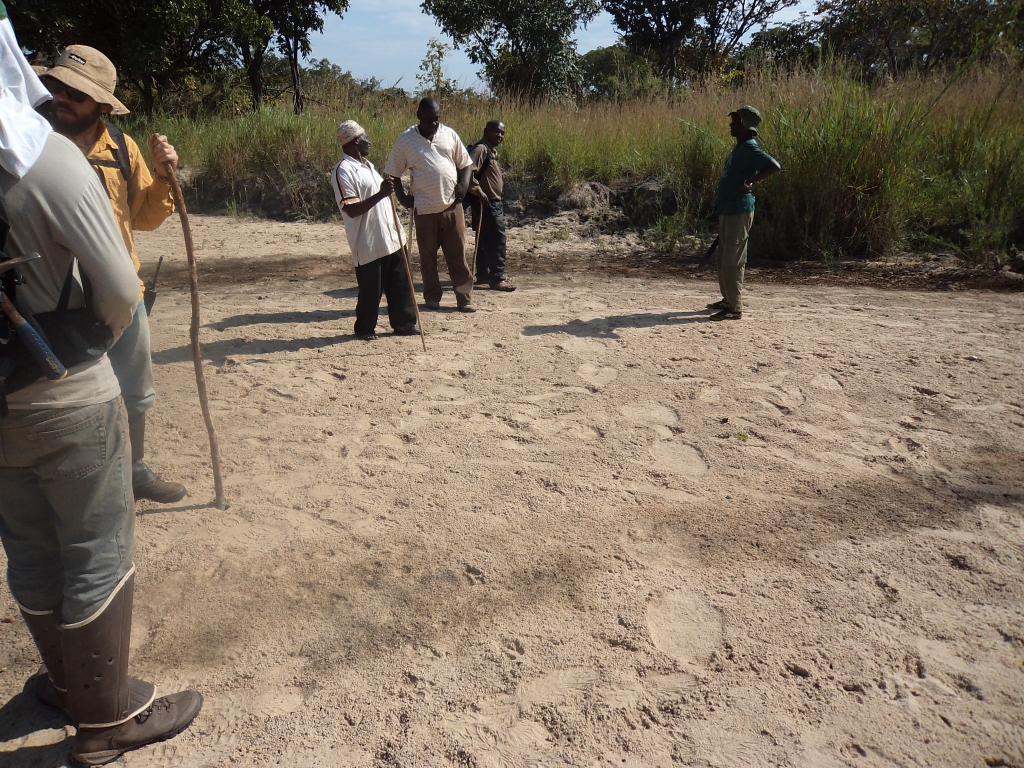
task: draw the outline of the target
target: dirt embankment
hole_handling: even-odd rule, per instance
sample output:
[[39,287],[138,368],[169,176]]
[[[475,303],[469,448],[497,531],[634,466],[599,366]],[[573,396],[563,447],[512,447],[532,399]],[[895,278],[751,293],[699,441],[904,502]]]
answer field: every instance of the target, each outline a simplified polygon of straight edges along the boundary
[[[862,285],[780,285],[753,274],[744,321],[710,324],[703,305],[717,298],[714,283],[652,265],[615,274],[592,265],[630,261],[612,242],[586,244],[575,232],[517,231],[513,245],[516,294],[476,293],[481,312],[426,314],[427,354],[413,338],[352,339],[356,288],[341,227],[197,217],[195,229],[203,265],[204,352],[232,507],[224,513],[205,506],[213,491],[188,348],[188,294],[181,289],[180,239],[172,223],[139,241],[147,267],[166,253],[166,284],[152,316],[158,399],[151,421],[149,455],[157,471],[188,483],[192,496],[172,508],[140,504],[132,670],[167,690],[193,684],[208,702],[192,728],[171,742],[124,757],[124,766],[693,766],[725,768],[740,766],[1024,766],[1024,399],[1024,293],[884,290]],[[20,689],[38,660],[9,596],[0,600],[0,766],[64,766],[71,727]],[[549,272],[561,252],[575,269]]]

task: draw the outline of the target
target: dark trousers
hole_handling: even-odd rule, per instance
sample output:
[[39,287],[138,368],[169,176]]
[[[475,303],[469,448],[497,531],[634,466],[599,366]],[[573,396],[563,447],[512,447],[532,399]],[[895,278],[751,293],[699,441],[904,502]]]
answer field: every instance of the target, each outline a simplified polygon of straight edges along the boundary
[[[480,243],[477,249],[476,266],[476,281],[493,285],[506,279],[505,273],[507,242],[503,204],[500,200],[485,203],[474,197],[471,204],[472,212],[472,225],[475,232],[479,231]],[[482,229],[480,224],[481,209],[483,216]]]
[[389,321],[393,330],[408,330],[414,328],[416,324],[415,308],[405,269],[404,261],[401,250],[366,264],[357,266],[355,271],[359,290],[356,311],[355,334],[360,335],[367,335],[375,332],[381,298],[386,294]]
[[442,250],[459,308],[471,304],[473,280],[468,267],[465,253],[466,239],[464,212],[461,204],[454,204],[444,211],[432,214],[415,213],[416,233],[419,249],[424,298],[426,302],[440,302],[443,293],[438,272],[438,250]]

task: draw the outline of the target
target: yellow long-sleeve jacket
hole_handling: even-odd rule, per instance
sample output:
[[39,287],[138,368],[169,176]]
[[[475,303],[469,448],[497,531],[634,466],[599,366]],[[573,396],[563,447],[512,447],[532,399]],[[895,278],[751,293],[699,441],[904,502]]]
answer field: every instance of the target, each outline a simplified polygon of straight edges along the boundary
[[[150,231],[157,229],[164,220],[173,213],[174,207],[169,186],[152,175],[136,142],[126,134],[124,138],[127,145],[131,175],[126,181],[118,167],[94,166],[107,191],[120,232],[137,272],[141,267],[134,245],[133,230]],[[97,140],[85,154],[87,159],[109,161],[116,160],[117,145],[104,127]]]

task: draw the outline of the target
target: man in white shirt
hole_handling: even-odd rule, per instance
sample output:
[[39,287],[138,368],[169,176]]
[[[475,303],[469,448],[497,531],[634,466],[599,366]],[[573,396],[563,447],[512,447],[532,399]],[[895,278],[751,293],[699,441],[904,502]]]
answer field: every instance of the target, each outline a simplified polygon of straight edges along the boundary
[[[468,191],[473,164],[463,142],[454,130],[440,123],[440,106],[434,98],[421,100],[417,113],[419,124],[411,127],[399,136],[383,171],[393,180],[397,197],[404,207],[414,208],[426,308],[438,311],[443,293],[437,270],[437,252],[439,248],[443,251],[459,309],[463,312],[476,312],[472,302],[473,279],[466,261],[466,226],[461,203]],[[411,194],[406,193],[399,177],[407,170],[412,171]]]
[[393,209],[387,201],[394,189],[392,181],[381,177],[368,159],[371,145],[363,128],[351,119],[338,125],[337,135],[345,154],[335,167],[331,178],[336,200],[345,222],[347,238],[354,260],[359,291],[356,312],[355,335],[363,340],[374,340],[381,296],[386,295],[390,323],[396,335],[418,335],[413,297],[409,290],[401,248],[404,244],[403,232],[395,225]]

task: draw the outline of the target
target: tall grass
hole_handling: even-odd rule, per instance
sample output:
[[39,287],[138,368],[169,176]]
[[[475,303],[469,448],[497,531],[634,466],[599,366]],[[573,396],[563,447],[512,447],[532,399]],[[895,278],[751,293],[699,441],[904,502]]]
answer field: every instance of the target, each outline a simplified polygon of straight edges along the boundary
[[[500,157],[507,176],[520,183],[535,178],[556,189],[584,180],[612,183],[624,179],[659,179],[674,188],[680,207],[675,220],[684,230],[713,214],[717,177],[732,144],[726,113],[743,103],[755,104],[766,117],[760,129],[761,145],[780,160],[785,172],[760,185],[754,251],[777,258],[831,258],[837,256],[884,256],[909,245],[946,238],[976,259],[998,248],[1003,227],[1024,199],[1024,89],[1017,71],[980,70],[952,83],[937,77],[869,86],[835,66],[812,72],[782,73],[768,71],[748,77],[740,88],[696,90],[674,98],[580,105],[477,100],[445,104],[442,117],[468,144],[478,139],[485,121],[500,117],[509,129]],[[321,103],[297,118],[283,106],[269,106],[259,113],[190,117],[160,116],[127,127],[132,131],[160,130],[176,144],[184,164],[224,195],[252,204],[254,189],[285,195],[291,215],[322,218],[336,213],[327,175],[341,154],[333,129],[342,118],[360,121],[374,144],[374,160],[381,166],[397,134],[415,122],[415,102],[320,94]]]

